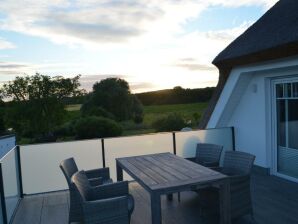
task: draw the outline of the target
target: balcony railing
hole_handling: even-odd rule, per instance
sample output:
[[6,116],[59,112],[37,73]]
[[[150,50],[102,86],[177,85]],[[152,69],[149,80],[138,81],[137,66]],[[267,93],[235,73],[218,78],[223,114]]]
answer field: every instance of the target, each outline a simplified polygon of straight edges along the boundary
[[[173,153],[184,158],[190,158],[195,156],[196,143],[210,143],[222,145],[225,150],[234,150],[234,135],[233,128],[219,128],[217,129],[211,129],[182,132],[159,133],[155,134],[99,139],[53,143],[24,145],[14,147],[1,159],[0,176],[4,180],[0,183],[1,205],[1,221],[5,224],[10,222],[17,207],[20,199],[23,195],[34,194],[63,190],[67,189],[67,185],[65,180],[59,167],[60,162],[66,158],[74,157],[78,165],[79,169],[92,169],[100,167],[109,167],[111,176],[115,181],[116,177],[116,170],[115,159],[119,157],[124,157],[156,153],[169,152]],[[124,179],[131,180],[128,175],[124,175]]]

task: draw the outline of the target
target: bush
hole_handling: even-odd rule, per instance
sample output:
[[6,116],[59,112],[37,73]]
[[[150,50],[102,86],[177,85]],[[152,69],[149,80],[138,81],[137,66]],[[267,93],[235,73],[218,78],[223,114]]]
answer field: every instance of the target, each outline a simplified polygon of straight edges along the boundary
[[152,123],[153,128],[157,131],[159,132],[168,131],[178,131],[182,129],[182,128],[186,126],[186,124],[183,118],[180,114],[174,113],[172,113],[165,117],[162,117],[156,120]]
[[122,131],[122,129],[120,125],[114,121],[110,119],[102,117],[90,116],[88,117],[84,117],[79,119],[75,124],[74,129],[76,134],[76,138],[79,139],[99,138],[106,137],[112,137],[121,135]]
[[83,104],[80,110],[83,117],[84,116],[93,116],[104,117],[109,118],[114,120],[115,119],[114,115],[103,108],[99,106],[91,105],[89,103],[87,104]]
[[71,121],[71,122],[64,123],[64,124],[55,128],[53,132],[55,136],[59,138],[60,137],[71,136],[75,135],[74,129],[75,121]]

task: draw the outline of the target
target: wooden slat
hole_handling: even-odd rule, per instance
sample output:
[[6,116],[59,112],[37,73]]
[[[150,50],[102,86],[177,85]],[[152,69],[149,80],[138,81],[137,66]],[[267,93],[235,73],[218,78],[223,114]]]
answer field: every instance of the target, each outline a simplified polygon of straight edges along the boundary
[[158,190],[162,192],[166,193],[167,190],[171,191],[175,189],[179,190],[179,185],[185,190],[195,184],[197,184],[209,182],[224,178],[226,176],[217,172],[174,155],[170,153],[161,153],[157,154],[129,157],[117,159],[121,166],[123,168],[131,174],[142,186],[144,185],[148,188],[152,190]]
[[[252,197],[255,222],[251,221],[250,216],[245,216],[234,222],[236,224],[253,224],[257,223],[264,224],[279,224],[284,223],[293,224],[298,223],[298,215],[297,211],[298,205],[298,184],[275,177],[255,174],[252,177]],[[217,223],[218,218],[215,216],[208,216],[200,217],[199,212],[199,199],[196,193],[192,192],[181,192],[181,202],[179,203],[175,194],[173,201],[168,201],[166,197],[162,197],[161,204],[164,224],[192,224]],[[44,195],[38,196],[26,196],[21,202],[15,217],[13,224],[40,224],[41,212],[44,209],[43,205]],[[135,209],[132,216],[131,224],[151,224],[150,201],[149,194],[141,187],[136,183],[130,183],[130,191],[135,199]],[[57,194],[45,194],[49,202],[57,200]],[[60,217],[59,213],[54,212],[50,213],[58,218],[52,218],[55,220]],[[66,215],[68,214],[66,210],[62,209]],[[55,199],[50,199],[52,195]]]
[[23,198],[20,204],[17,212],[13,221],[13,224],[40,224],[41,217],[41,213],[43,208],[43,205],[44,195],[37,195],[39,196],[35,196],[27,197]]
[[64,224],[68,222],[68,208],[67,201],[65,204],[61,204],[45,206],[43,208],[41,218],[41,224]]

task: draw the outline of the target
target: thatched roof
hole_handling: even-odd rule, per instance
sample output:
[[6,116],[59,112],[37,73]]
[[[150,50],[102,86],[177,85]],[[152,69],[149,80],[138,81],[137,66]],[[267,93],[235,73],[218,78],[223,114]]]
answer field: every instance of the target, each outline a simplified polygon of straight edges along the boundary
[[213,60],[213,64],[219,68],[220,72],[219,81],[212,98],[201,120],[199,127],[204,128],[206,127],[223,89],[231,71],[236,65],[244,65],[281,58],[298,55],[298,0],[280,0],[256,22],[226,48]]
[[298,0],[280,0],[256,22],[226,48],[214,59],[213,64],[220,68],[223,67],[232,67],[236,65],[253,63],[268,60],[294,55],[298,53]]

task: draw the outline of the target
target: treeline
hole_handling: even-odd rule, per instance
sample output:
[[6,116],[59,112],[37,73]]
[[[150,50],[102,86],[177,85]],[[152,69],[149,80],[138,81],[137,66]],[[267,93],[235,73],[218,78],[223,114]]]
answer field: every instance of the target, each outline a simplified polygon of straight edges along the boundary
[[136,94],[137,98],[141,101],[143,105],[153,105],[174,104],[184,104],[189,103],[204,102],[208,102],[211,98],[215,87],[211,87],[192,89],[185,89],[179,86],[169,89],[149,92],[141,93]]

